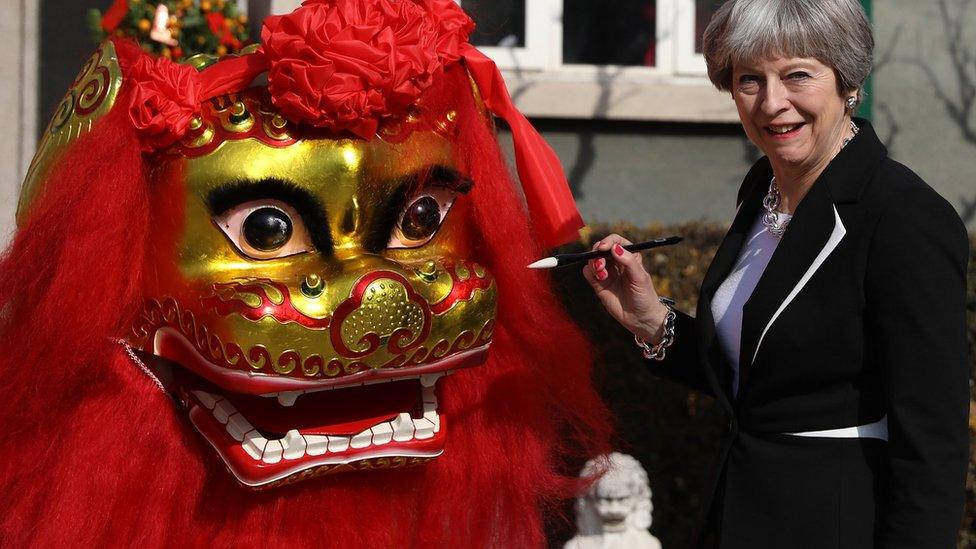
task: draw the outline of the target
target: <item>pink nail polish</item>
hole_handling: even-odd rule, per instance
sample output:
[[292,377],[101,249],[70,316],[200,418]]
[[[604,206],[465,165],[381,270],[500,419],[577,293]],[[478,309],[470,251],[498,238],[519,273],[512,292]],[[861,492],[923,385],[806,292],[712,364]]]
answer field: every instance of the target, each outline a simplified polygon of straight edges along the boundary
[[596,274],[597,279],[601,281],[605,280],[608,278],[608,274],[606,270],[598,270]]
[[615,244],[613,248],[614,253],[618,256],[622,256],[624,253],[624,249],[619,244]]
[[599,270],[605,269],[606,265],[606,260],[602,258],[596,259],[596,263],[595,268]]

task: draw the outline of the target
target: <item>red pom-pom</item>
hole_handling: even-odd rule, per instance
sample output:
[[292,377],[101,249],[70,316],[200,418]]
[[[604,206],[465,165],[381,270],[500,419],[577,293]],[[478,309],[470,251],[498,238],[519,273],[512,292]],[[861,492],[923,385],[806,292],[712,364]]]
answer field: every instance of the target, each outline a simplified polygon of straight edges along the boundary
[[366,139],[373,138],[379,118],[403,108],[417,99],[445,64],[456,61],[460,56],[460,46],[474,27],[471,21],[451,0],[428,0],[422,3],[412,1],[374,0],[359,2],[336,2],[332,0],[310,0],[292,14],[267,18],[262,32],[263,50],[270,63],[269,88],[275,105],[287,117],[337,131],[348,130]]
[[162,149],[176,142],[185,134],[190,120],[197,110],[201,99],[200,95],[201,87],[197,71],[190,66],[177,64],[163,58],[153,58],[147,55],[141,55],[134,63],[128,75],[132,88],[131,101],[129,107],[129,114],[133,124],[139,135],[143,150],[148,152]]

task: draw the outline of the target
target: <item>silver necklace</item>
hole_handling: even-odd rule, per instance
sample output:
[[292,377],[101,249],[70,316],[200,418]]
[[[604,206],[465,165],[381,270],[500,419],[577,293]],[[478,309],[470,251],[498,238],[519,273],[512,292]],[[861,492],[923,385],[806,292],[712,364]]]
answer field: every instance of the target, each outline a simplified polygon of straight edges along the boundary
[[[762,217],[762,224],[770,234],[780,239],[785,232],[789,221],[788,219],[780,219],[780,213],[778,209],[781,201],[781,197],[775,176],[773,176],[770,182],[769,188],[767,193],[763,200],[763,204],[765,211]],[[851,136],[844,139],[842,143],[842,148],[846,147],[851,140],[859,133],[859,128],[852,119],[850,123],[851,127]]]

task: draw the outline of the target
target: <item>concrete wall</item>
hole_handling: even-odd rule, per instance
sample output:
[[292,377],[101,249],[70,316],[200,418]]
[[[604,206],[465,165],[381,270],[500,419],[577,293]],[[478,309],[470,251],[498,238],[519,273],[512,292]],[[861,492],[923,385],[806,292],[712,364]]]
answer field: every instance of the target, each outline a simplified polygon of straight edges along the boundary
[[[953,63],[948,46],[953,24],[959,24],[962,32],[954,46],[976,57],[976,6],[971,5],[965,13],[960,13],[961,0],[885,0],[874,2],[874,12],[879,66],[875,69],[874,94],[876,124],[880,136],[886,140],[892,157],[906,164],[954,204],[972,232],[976,228],[976,113],[955,113],[952,109],[965,108],[962,94],[973,93],[969,104],[976,108],[976,66],[969,60],[962,74]],[[939,4],[945,4],[950,23],[943,19]]]
[[4,17],[0,18],[0,35],[5,38],[6,49],[0,59],[0,74],[6,75],[6,82],[0,89],[0,127],[5,128],[6,139],[0,140],[0,249],[6,245],[13,230],[16,201],[22,180],[33,153],[37,124],[36,111],[38,74],[37,62],[38,4],[36,0],[16,0],[5,4]]
[[[734,213],[736,193],[747,170],[758,157],[755,148],[747,141],[738,125],[719,125],[537,120],[536,125],[553,147],[562,161],[583,218],[587,223],[625,221],[640,225],[658,222],[668,223],[697,220],[727,223]],[[504,151],[511,152],[510,137],[503,133]]]

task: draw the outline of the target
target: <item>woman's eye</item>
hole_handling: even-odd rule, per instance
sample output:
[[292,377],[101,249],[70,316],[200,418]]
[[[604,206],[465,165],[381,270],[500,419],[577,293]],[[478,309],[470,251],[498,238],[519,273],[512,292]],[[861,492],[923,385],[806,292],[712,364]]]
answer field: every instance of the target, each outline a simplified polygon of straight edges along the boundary
[[390,238],[387,248],[414,248],[424,245],[435,235],[453,204],[457,195],[456,191],[441,187],[430,187],[422,194],[410,200],[402,212]]
[[261,260],[278,258],[310,251],[313,247],[307,230],[294,208],[281,201],[268,199],[252,201],[236,206],[221,214],[214,217],[214,221],[232,243],[240,252],[248,257]]
[[741,75],[738,80],[738,86],[740,90],[748,91],[757,89],[759,84],[759,78],[753,75]]
[[798,72],[790,73],[789,78],[793,80],[801,80],[809,77],[809,74],[805,72],[800,71]]

